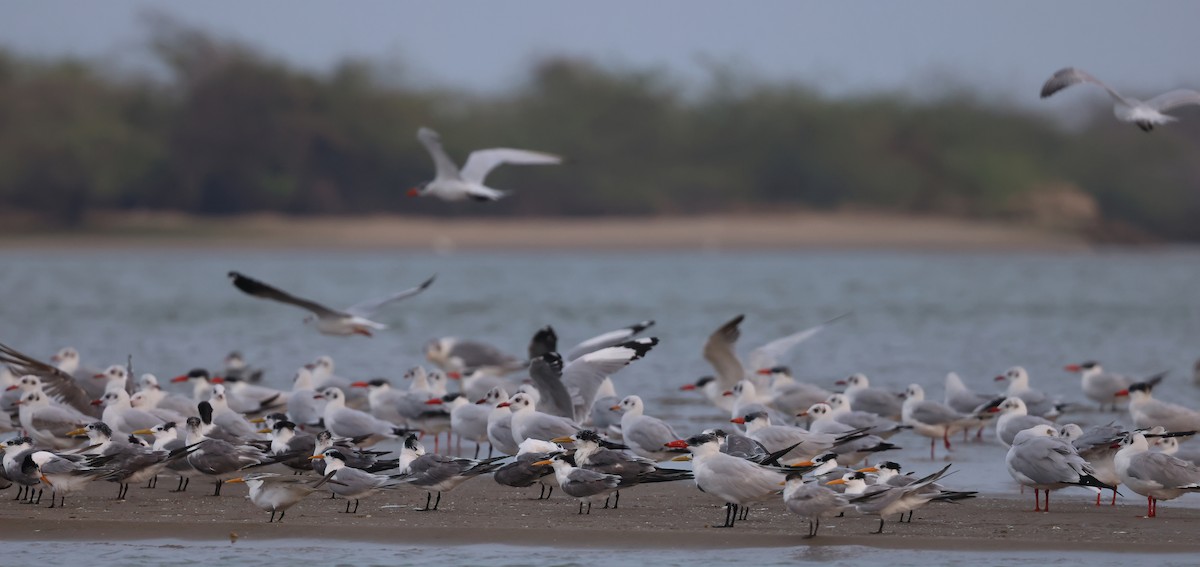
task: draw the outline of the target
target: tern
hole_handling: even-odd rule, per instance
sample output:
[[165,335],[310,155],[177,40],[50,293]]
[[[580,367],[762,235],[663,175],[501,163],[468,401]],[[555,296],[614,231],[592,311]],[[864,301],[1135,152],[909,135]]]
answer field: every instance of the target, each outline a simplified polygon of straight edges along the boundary
[[549,465],[553,467],[556,478],[563,492],[579,500],[579,509],[578,514],[584,514],[584,504],[587,503],[586,513],[590,515],[592,503],[607,500],[621,484],[621,477],[616,475],[602,473],[587,469],[575,467],[566,462],[561,455],[553,455],[549,459],[535,463],[533,465]]
[[433,196],[445,201],[455,202],[469,199],[476,201],[496,201],[509,193],[484,186],[484,179],[495,168],[506,163],[518,165],[552,165],[561,163],[563,158],[551,154],[521,149],[497,148],[472,151],[461,171],[443,149],[439,134],[430,128],[423,127],[418,130],[417,138],[424,145],[434,162],[436,170],[435,178],[407,191],[409,197]]
[[1117,119],[1123,122],[1132,122],[1145,132],[1151,131],[1156,125],[1169,123],[1178,119],[1163,112],[1186,105],[1200,105],[1200,92],[1189,89],[1173,90],[1144,101],[1122,95],[1111,87],[1088,73],[1072,66],[1057,71],[1044,83],[1040,94],[1041,98],[1046,98],[1070,86],[1082,83],[1090,83],[1103,88],[1114,102],[1113,112]]
[[519,445],[515,460],[498,468],[493,475],[493,479],[499,484],[512,487],[523,488],[531,486],[536,482],[540,488],[537,500],[548,499],[553,492],[554,485],[546,483],[543,478],[554,473],[553,468],[547,464],[535,464],[547,461],[552,454],[563,452],[563,448],[555,443],[534,439],[527,439]]
[[[360,499],[376,492],[381,489],[395,488],[397,485],[389,477],[375,474],[347,466],[344,455],[338,449],[329,449],[322,454],[311,456],[310,459],[325,461],[325,470],[324,479],[328,480],[328,486],[335,495],[341,496],[347,499],[345,513],[357,513]],[[354,502],[353,512],[350,506],[350,499]]]
[[779,484],[785,480],[786,471],[762,466],[750,461],[722,453],[716,436],[708,434],[702,434],[685,439],[672,441],[668,445],[674,448],[687,448],[693,455],[693,474],[697,487],[707,494],[720,499],[726,503],[726,520],[722,527],[733,527],[737,521],[739,508],[754,502],[765,500],[779,492]]
[[329,308],[319,303],[306,299],[297,297],[260,281],[243,275],[235,271],[230,271],[228,275],[235,287],[249,295],[292,305],[314,313],[304,319],[305,324],[315,322],[317,330],[322,334],[334,336],[345,336],[360,335],[372,337],[373,331],[387,329],[386,325],[369,319],[372,315],[386,304],[419,294],[430,286],[435,279],[436,274],[418,286],[383,297],[362,302],[341,310]]
[[[612,474],[621,478],[620,487],[624,488],[643,483],[666,482],[692,479],[690,471],[658,468],[654,462],[650,460],[603,447],[604,440],[593,430],[581,430],[570,436],[553,439],[553,443],[575,443],[574,461],[578,467],[605,474]],[[614,491],[613,509],[619,508],[619,491]],[[609,507],[606,501],[605,508]]]
[[924,491],[926,487],[945,475],[951,465],[947,464],[944,468],[903,487],[876,484],[868,486],[865,482],[865,473],[858,471],[845,474],[842,479],[831,480],[826,485],[847,484],[845,494],[860,513],[879,516],[880,520],[879,529],[872,533],[882,534],[885,523],[885,516],[895,514],[903,515],[938,498],[940,493],[936,491]]
[[[424,508],[417,508],[418,511],[438,511],[442,492],[448,492],[472,478],[493,472],[501,466],[495,462],[508,457],[496,457],[483,460],[450,457],[442,455],[425,453],[414,435],[408,435],[401,451],[398,467],[401,474],[390,477],[400,482],[427,491],[427,500]],[[433,492],[437,493],[436,501],[430,506]]]
[[308,479],[291,476],[283,476],[276,473],[255,473],[240,477],[227,479],[225,483],[245,483],[249,489],[248,499],[261,509],[271,513],[268,523],[275,522],[277,511],[279,515],[279,521],[283,520],[287,510],[331,479],[324,477],[313,483]]
[[849,505],[845,496],[815,481],[805,481],[800,473],[789,473],[784,483],[783,502],[789,511],[809,521],[808,532],[805,537],[812,538],[816,536],[820,526],[820,518],[825,517],[830,517],[840,513]]

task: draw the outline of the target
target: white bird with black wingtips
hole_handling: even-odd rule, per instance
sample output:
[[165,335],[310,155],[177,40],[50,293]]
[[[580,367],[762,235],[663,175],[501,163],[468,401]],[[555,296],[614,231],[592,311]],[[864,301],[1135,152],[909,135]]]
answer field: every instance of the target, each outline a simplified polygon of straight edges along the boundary
[[562,163],[562,157],[546,153],[520,149],[496,148],[472,151],[461,170],[447,154],[442,146],[439,134],[430,128],[423,127],[418,130],[417,138],[424,145],[434,162],[436,170],[435,178],[409,190],[407,194],[411,197],[432,196],[445,201],[495,201],[505,196],[507,192],[484,186],[485,177],[495,168],[506,163],[518,165],[552,165]]

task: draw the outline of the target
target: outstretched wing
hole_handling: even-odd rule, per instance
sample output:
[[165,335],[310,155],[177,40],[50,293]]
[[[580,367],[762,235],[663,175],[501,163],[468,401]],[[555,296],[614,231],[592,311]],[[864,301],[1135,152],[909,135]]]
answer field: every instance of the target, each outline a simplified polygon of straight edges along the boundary
[[598,350],[616,345],[631,339],[639,333],[655,324],[654,320],[645,320],[626,327],[601,334],[583,341],[569,350],[565,356],[566,360],[574,360],[584,355]]
[[538,409],[543,412],[571,419],[575,419],[575,412],[572,397],[562,380],[563,361],[557,353],[547,353],[531,360],[529,366],[530,377],[541,396],[541,401]]
[[466,181],[474,183],[482,184],[484,179],[491,170],[504,163],[523,165],[537,165],[558,164],[562,161],[561,157],[551,154],[526,150],[503,148],[494,148],[474,151],[469,156],[461,171],[461,178]]
[[257,297],[289,304],[311,311],[320,317],[341,317],[347,314],[334,310],[312,301],[291,295],[279,289],[231,270],[228,275],[237,288],[247,294]]
[[24,354],[0,342],[0,363],[9,366],[16,376],[29,375],[37,376],[41,380],[43,389],[49,395],[84,414],[92,416],[100,416],[96,406],[91,405],[91,398],[72,376],[51,365]]
[[569,363],[562,371],[562,383],[572,395],[577,415],[580,419],[584,418],[590,410],[598,389],[603,380],[626,366],[633,361],[642,357],[660,341],[656,337],[634,339],[615,346],[602,349],[585,355]]
[[1114,100],[1132,106],[1132,102],[1103,82],[1083,71],[1069,66],[1056,72],[1044,84],[1040,94],[1041,98],[1046,98],[1070,86],[1081,83],[1089,83],[1097,85],[1105,89]]
[[717,374],[719,382],[724,389],[730,389],[745,377],[745,371],[733,348],[740,335],[739,325],[744,320],[744,315],[739,315],[724,324],[710,335],[703,349],[703,356],[713,367]]
[[361,302],[350,307],[345,310],[348,314],[364,317],[368,317],[383,306],[389,303],[411,297],[420,293],[426,289],[433,283],[436,278],[436,274],[418,286],[408,289],[380,298]]
[[821,324],[787,336],[777,339],[757,348],[751,352],[748,359],[750,371],[755,371],[774,367],[779,364],[779,359],[796,346],[814,336],[830,324],[850,315],[847,313],[828,320]]
[[461,179],[458,168],[446,153],[441,144],[439,134],[430,128],[423,127],[418,130],[417,138],[424,146],[433,159],[436,170],[436,180],[456,180]]
[[1159,111],[1166,111],[1180,106],[1191,105],[1200,105],[1200,92],[1188,89],[1181,89],[1168,92],[1146,101],[1146,105]]

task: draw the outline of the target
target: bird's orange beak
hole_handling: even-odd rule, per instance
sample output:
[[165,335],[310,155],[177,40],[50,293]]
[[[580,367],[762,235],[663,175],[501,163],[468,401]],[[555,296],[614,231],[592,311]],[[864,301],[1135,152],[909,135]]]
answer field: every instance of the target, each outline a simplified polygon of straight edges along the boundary
[[737,417],[730,420],[731,423],[740,424],[745,424],[745,419],[742,417]]
[[806,460],[806,461],[795,463],[790,466],[797,467],[809,467],[814,466],[814,462],[810,460]]
[[510,407],[511,405],[508,401],[497,404],[496,408]]
[[696,389],[696,385],[694,384],[688,384],[681,386],[679,389],[682,391],[692,391]]
[[410,197],[417,197],[421,194],[419,189],[414,187],[415,188],[411,188],[407,191],[406,195]]
[[1123,396],[1127,396],[1129,395],[1129,391],[1128,389],[1124,389],[1115,393],[1114,396],[1120,397]]
[[872,472],[878,472],[878,469],[875,467],[867,467],[865,468],[857,469],[857,472],[861,472],[865,473]]
[[185,382],[189,379],[187,375],[181,375],[173,378],[171,380],[172,383],[176,383]]
[[443,404],[443,400],[439,398],[428,399],[425,403],[427,405],[439,405]]
[[763,368],[765,369],[760,369],[756,371],[756,374],[761,375],[769,375],[772,373],[770,369]]
[[841,479],[836,479],[825,483],[828,485],[832,485],[845,484],[846,482],[845,480]]
[[733,396],[733,392],[731,391],[725,391],[721,394],[724,396]]
[[1071,372],[1078,372],[1082,370],[1081,366],[1077,364],[1071,364],[1064,367],[1064,370]]
[[307,458],[310,460],[322,460],[326,457],[323,455],[314,455]]
[[612,411],[619,411],[621,410],[621,406],[619,405],[614,405],[609,408]]

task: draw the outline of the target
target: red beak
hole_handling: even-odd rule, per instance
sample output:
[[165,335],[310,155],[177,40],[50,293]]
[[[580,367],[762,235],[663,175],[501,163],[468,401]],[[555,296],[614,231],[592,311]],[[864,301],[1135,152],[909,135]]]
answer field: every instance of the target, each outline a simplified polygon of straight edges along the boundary
[[844,380],[837,380],[834,385],[843,386],[847,385],[847,382]]
[[1002,381],[1006,380],[1006,377],[1002,375],[994,377],[994,381]]
[[1128,389],[1124,389],[1115,393],[1114,396],[1120,397],[1123,396],[1127,396],[1129,395],[1129,391]]
[[181,375],[171,379],[171,382],[174,383],[186,382],[188,380],[188,376],[186,375]]
[[448,378],[458,380],[462,378],[462,374],[461,373],[452,371],[453,372],[448,372],[446,375]]
[[682,391],[691,391],[696,389],[696,385],[694,384],[688,384],[681,386],[679,389]]
[[209,382],[216,384],[220,384],[224,382],[224,379],[221,377],[212,377]]
[[314,395],[313,399],[325,399],[325,396],[322,394],[318,394]]
[[101,405],[102,401],[99,399],[95,399],[90,402],[90,405],[97,406]]
[[1001,411],[999,407],[993,407],[986,410],[990,413],[997,413]]
[[737,424],[744,424],[746,420],[742,417],[738,417],[730,420],[730,422]]
[[485,397],[484,399],[480,399],[479,401],[475,402],[476,405],[480,405],[485,403],[487,401]]
[[99,374],[94,374],[93,378],[95,379],[99,379],[107,377],[106,376],[106,374],[102,373],[97,373]]
[[725,396],[732,396],[734,395],[732,391],[724,391],[722,395]]
[[406,192],[407,196],[412,197],[417,197],[421,194],[420,193],[419,189],[415,188],[411,188]]
[[1075,364],[1071,364],[1064,367],[1065,370],[1071,372],[1080,372],[1082,369],[1079,365]]
[[5,391],[11,391],[17,389],[19,386],[15,384],[13,385],[11,385],[6,388]]
[[677,440],[666,443],[664,446],[672,448],[687,448],[687,442],[683,440]]
[[763,368],[765,369],[760,369],[756,371],[756,374],[761,375],[768,375],[772,374],[772,373],[771,369],[769,369]]
[[511,405],[508,401],[497,404],[496,408],[510,407]]
[[366,388],[370,386],[367,382],[363,381],[356,381],[351,384],[351,388],[352,387]]
[[439,398],[434,398],[423,402],[427,405],[438,405],[443,404],[443,400]]

